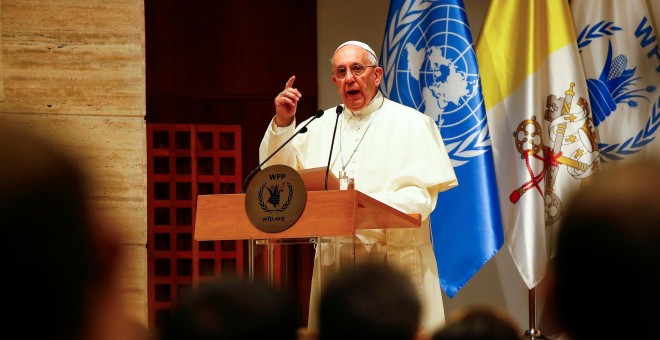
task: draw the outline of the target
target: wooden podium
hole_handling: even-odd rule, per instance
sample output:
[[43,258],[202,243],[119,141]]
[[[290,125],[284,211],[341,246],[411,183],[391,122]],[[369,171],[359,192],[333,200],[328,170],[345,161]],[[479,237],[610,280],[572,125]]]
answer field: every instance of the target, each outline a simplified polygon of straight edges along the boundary
[[307,201],[303,212],[298,221],[289,228],[279,233],[265,233],[252,225],[245,211],[245,194],[234,194],[202,195],[198,196],[194,234],[195,241],[267,239],[302,238],[338,236],[345,236],[354,235],[356,230],[364,229],[411,228],[419,227],[421,223],[420,215],[410,215],[403,213],[356,190],[330,190],[326,191],[311,191],[307,193]]
[[[326,191],[311,191],[307,193],[307,201],[302,215],[290,228],[278,233],[266,233],[253,226],[245,211],[245,194],[198,195],[196,217],[194,227],[194,240],[199,241],[244,240],[296,239],[354,235],[358,229],[419,228],[421,221],[420,215],[410,215],[403,213],[356,190],[330,190]],[[248,271],[250,279],[254,277],[253,249],[254,242],[248,243]],[[269,254],[268,278],[272,281],[272,258]]]
[[409,215],[376,200],[365,194],[355,190],[338,190],[339,182],[335,176],[331,176],[328,188],[333,190],[325,190],[325,167],[299,171],[307,192],[307,199],[302,213],[296,222],[287,229],[276,233],[265,232],[255,227],[250,220],[245,210],[245,194],[198,195],[194,227],[194,240],[199,241],[249,240],[248,247],[248,270],[250,279],[254,279],[254,243],[269,245],[268,256],[268,278],[272,283],[273,275],[273,264],[271,240],[278,240],[315,239],[318,244],[322,238],[340,236],[355,236],[356,231],[364,229],[416,228],[422,224],[420,214]]
[[[275,233],[267,233],[254,226],[246,213],[245,204],[246,198],[245,194],[198,195],[193,235],[196,241],[246,240],[248,251],[248,273],[250,281],[255,279],[255,262],[261,266],[259,273],[264,269],[269,283],[289,289],[300,298],[302,318],[306,321],[311,291],[311,266],[315,260],[315,251],[317,246],[326,247],[328,240],[343,239],[342,235],[354,240],[357,231],[368,229],[417,228],[421,226],[421,216],[417,214],[409,215],[376,200],[365,194],[355,190],[339,190],[339,181],[334,175],[327,186],[329,190],[325,190],[325,168],[299,171],[305,187],[307,199],[301,215],[288,229]],[[327,271],[320,266],[319,282],[325,281]],[[319,262],[322,262],[324,252],[320,252]],[[355,243],[352,243],[353,254],[355,254]],[[314,243],[312,249],[310,243]]]
[[198,195],[193,237],[198,241],[303,238],[354,235],[358,229],[416,228],[422,224],[420,214],[409,215],[376,200],[356,190],[339,190],[339,181],[330,171],[326,191],[325,168],[314,168],[299,171],[307,192],[307,202],[300,218],[289,229],[276,233],[266,233],[253,226],[245,210],[245,194]]

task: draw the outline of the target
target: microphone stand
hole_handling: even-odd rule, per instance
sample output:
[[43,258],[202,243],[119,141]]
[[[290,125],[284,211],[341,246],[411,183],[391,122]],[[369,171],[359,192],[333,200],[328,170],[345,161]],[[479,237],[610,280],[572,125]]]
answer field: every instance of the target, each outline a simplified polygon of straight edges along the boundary
[[263,161],[254,169],[247,175],[245,180],[243,184],[241,194],[246,192],[248,180],[250,180],[259,169],[276,154],[296,136],[299,134],[307,132],[307,127],[311,122],[320,117],[324,114],[324,110],[319,110],[312,119],[309,120],[303,127],[298,130],[290,137],[283,143]]
[[[319,110],[304,126],[299,129],[273,152],[263,161],[254,169],[247,175],[243,183],[241,193],[246,193],[248,181],[252,178],[259,169],[276,154],[296,136],[299,134],[307,132],[307,127],[311,122],[320,117],[324,114],[324,110]],[[249,280],[252,281],[254,280],[254,266],[253,262],[254,258],[254,240],[248,240],[248,251],[249,265],[248,272]]]
[[328,184],[329,174],[331,162],[333,148],[337,129],[338,121],[340,115],[343,111],[343,107],[339,104],[336,108],[336,120],[333,132],[333,134],[327,166],[325,176],[325,183],[324,190],[327,191],[328,189]]

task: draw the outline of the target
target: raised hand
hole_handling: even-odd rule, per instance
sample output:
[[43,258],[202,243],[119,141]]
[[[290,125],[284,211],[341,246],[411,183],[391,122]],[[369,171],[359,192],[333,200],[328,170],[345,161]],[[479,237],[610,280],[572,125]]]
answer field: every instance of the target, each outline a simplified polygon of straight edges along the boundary
[[302,95],[298,89],[293,87],[293,84],[296,78],[295,76],[291,76],[288,80],[283,91],[278,94],[274,101],[276,113],[275,122],[276,125],[282,127],[290,125],[293,121],[296,111],[298,102],[302,96]]

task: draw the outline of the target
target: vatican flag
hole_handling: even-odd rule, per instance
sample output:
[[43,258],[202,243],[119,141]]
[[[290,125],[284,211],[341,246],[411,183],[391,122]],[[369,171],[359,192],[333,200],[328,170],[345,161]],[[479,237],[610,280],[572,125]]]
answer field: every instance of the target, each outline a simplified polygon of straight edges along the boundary
[[565,201],[574,191],[579,189],[599,167],[597,140],[590,109],[587,86],[578,51],[573,20],[567,0],[536,0],[522,1],[492,0],[479,36],[476,49],[493,149],[502,216],[505,230],[505,240],[516,266],[529,289],[534,288],[545,276],[548,260],[552,257],[558,223],[566,206]]

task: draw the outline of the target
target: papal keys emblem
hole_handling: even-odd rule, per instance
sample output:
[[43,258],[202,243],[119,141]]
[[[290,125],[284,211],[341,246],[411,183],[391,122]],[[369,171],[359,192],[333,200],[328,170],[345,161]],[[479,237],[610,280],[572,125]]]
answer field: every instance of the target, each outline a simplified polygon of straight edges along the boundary
[[[510,195],[510,201],[515,204],[519,201],[521,197],[531,191],[536,191],[544,197],[545,207],[545,221],[546,227],[552,225],[558,221],[562,210],[562,203],[560,197],[555,192],[555,187],[559,176],[568,176],[584,185],[594,172],[598,170],[600,164],[598,154],[597,137],[589,107],[588,101],[581,96],[573,106],[575,100],[574,83],[571,83],[564,93],[565,97],[558,97],[552,94],[547,96],[543,117],[545,124],[540,123],[535,116],[520,122],[513,135],[515,146],[525,163],[529,176],[529,180],[513,191]],[[535,172],[538,166],[539,161],[542,165],[542,170]],[[540,186],[544,180],[544,188]],[[545,132],[543,126],[547,126]]]

